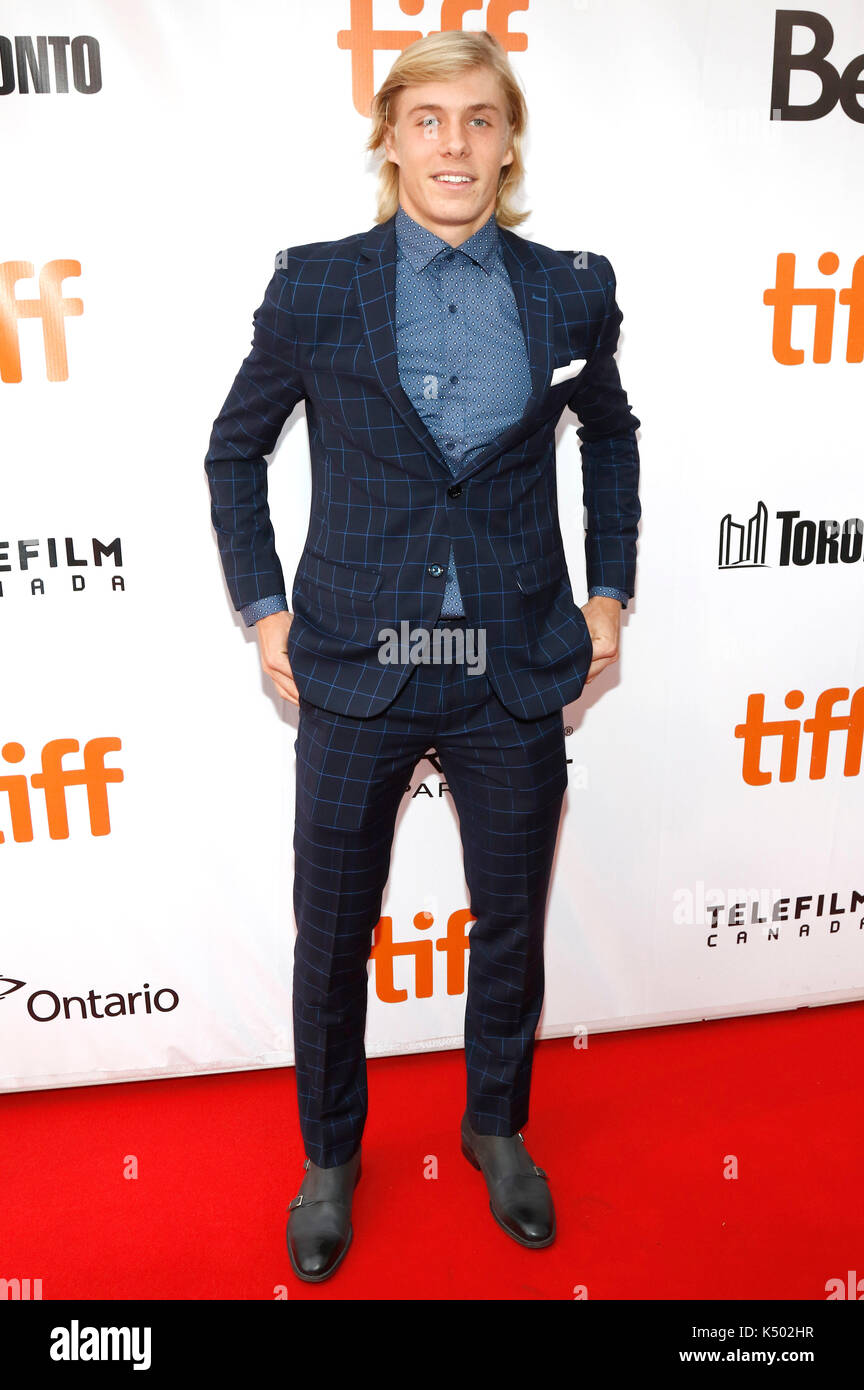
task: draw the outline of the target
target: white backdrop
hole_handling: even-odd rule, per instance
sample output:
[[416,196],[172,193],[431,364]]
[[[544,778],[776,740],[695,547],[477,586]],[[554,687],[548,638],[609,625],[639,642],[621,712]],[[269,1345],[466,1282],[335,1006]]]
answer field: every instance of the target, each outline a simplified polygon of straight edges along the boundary
[[[396,54],[370,50],[369,24],[414,36],[455,22],[436,4],[408,19],[394,0],[367,4],[143,0],[130,7],[88,2],[4,6],[0,111],[5,165],[0,333],[2,410],[0,816],[2,1089],[12,1090],[290,1064],[294,757],[297,717],[261,674],[256,638],[232,609],[219,566],[203,464],[212,422],[251,343],[252,323],[279,248],[361,231],[374,223],[375,178],[363,108]],[[814,360],[815,307],[795,305],[787,338],[804,353],[799,365],[777,360],[770,291],[780,256],[794,256],[796,287],[847,290],[862,247],[861,118],[850,95],[814,120],[771,118],[776,9],[765,0],[616,0],[592,4],[534,0],[526,10],[490,4],[465,15],[465,27],[508,25],[530,113],[523,236],[609,256],[624,317],[618,363],[640,430],[643,512],[636,595],[623,618],[621,659],[565,711],[571,769],[549,905],[544,1037],[863,997],[860,723],[829,729],[824,776],[810,764],[817,699],[843,717],[863,680],[861,532],[852,524],[846,560],[807,554],[821,521],[861,517],[860,361],[847,360],[848,300],[837,296],[826,361]],[[467,903],[455,809],[432,764],[418,764],[398,824],[383,923],[397,942],[438,940]],[[460,1046],[465,984],[435,949],[432,996],[419,998],[414,958],[394,961],[398,1001],[383,1000],[380,964],[370,964],[369,1055]],[[288,590],[306,533],[309,504],[308,440],[302,405],[288,423],[270,469],[271,508]],[[558,482],[564,544],[577,601],[585,602],[578,420],[567,411],[558,429]],[[864,49],[864,14],[855,0],[832,0],[830,63],[842,73]],[[765,545],[718,565],[723,517],[737,542],[762,506]],[[50,316],[50,266],[59,260],[80,312]],[[736,737],[759,696],[766,721],[790,721],[786,736]],[[814,103],[822,87],[813,73],[793,73],[790,102]],[[44,93],[26,64],[28,34],[38,68],[41,35],[89,42],[42,44]],[[782,512],[795,513],[799,548],[784,564]],[[84,769],[91,771],[63,789],[56,768]],[[101,739],[105,764],[123,774],[100,789]],[[16,301],[37,300],[43,274],[41,319]],[[812,34],[798,29],[793,51],[812,48]],[[94,539],[118,551],[95,564]],[[68,92],[56,59],[68,55]]]

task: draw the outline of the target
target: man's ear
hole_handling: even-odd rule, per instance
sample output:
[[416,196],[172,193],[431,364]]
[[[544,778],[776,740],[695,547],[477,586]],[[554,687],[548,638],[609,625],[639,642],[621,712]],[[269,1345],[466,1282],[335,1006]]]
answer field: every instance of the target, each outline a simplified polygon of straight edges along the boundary
[[385,125],[384,132],[384,145],[386,158],[398,166],[399,162],[395,155],[395,150],[393,146],[394,137],[392,127]]

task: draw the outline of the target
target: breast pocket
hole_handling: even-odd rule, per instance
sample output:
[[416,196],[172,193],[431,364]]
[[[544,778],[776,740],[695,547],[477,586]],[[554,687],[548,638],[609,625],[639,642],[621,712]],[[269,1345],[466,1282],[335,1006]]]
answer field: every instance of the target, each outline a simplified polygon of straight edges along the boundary
[[367,346],[365,341],[316,343],[306,353],[304,365],[307,371],[320,379],[321,384],[331,378],[339,389],[350,388],[351,383],[362,383],[377,382],[378,378]]

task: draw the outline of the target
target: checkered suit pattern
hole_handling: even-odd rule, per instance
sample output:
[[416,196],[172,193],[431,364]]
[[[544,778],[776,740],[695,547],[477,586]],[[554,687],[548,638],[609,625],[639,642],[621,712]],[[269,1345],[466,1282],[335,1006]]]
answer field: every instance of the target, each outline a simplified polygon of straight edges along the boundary
[[[611,263],[595,253],[557,252],[497,228],[524,336],[531,388],[523,414],[452,469],[400,383],[395,325],[395,216],[365,233],[284,251],[255,316],[253,344],[214,425],[206,461],[214,523],[228,590],[238,611],[276,603],[285,587],[267,502],[267,460],[294,405],[305,399],[312,470],[312,503],[308,534],[293,582],[288,654],[301,698],[296,751],[294,1028],[298,1101],[306,1153],[323,1168],[346,1162],[360,1143],[368,1108],[364,1041],[371,932],[379,919],[399,805],[416,763],[434,746],[458,813],[472,914],[465,1022],[466,1106],[476,1133],[512,1135],[527,1122],[534,1037],[544,993],[543,923],[561,804],[567,783],[562,707],[580,694],[591,660],[592,642],[569,583],[557,513],[554,432],[566,404],[579,415],[586,513],[586,564],[589,590],[632,596],[639,506],[637,428],[613,360],[621,321]],[[486,668],[379,661],[381,629],[458,627],[461,621],[440,617],[452,546],[466,626],[484,630]],[[579,377],[549,385],[554,368],[587,358]]]
[[[311,704],[357,717],[374,716],[387,708],[411,673],[411,666],[380,663],[379,632],[402,622],[430,630],[440,614],[452,544],[466,619],[486,631],[490,683],[501,702],[518,718],[541,718],[579,696],[593,655],[590,635],[569,583],[557,511],[554,434],[565,405],[579,416],[585,508],[587,586],[633,594],[639,517],[637,419],[629,408],[614,358],[622,315],[615,300],[615,272],[602,254],[556,251],[498,228],[525,339],[533,387],[521,418],[454,473],[400,383],[394,320],[396,250],[394,216],[366,232],[283,251],[254,319],[253,345],[214,424],[205,464],[211,495],[211,513],[229,593],[236,610],[286,590],[267,502],[267,462],[290,411],[305,399],[312,471],[312,504],[307,538],[293,582],[288,654],[299,690]],[[553,370],[575,358],[588,359],[579,377],[549,386]]]
[[[301,701],[296,753],[296,792],[294,905],[297,928],[294,963],[294,1033],[298,1103],[305,1151],[322,1168],[346,1162],[360,1144],[368,1110],[364,1039],[367,1005],[367,969],[373,925],[379,920],[397,814],[416,764],[433,745],[459,818],[472,915],[465,1020],[466,1104],[473,1128],[480,1134],[513,1135],[527,1123],[535,1032],[544,994],[543,930],[548,885],[567,773],[562,712],[523,722],[502,707],[483,672],[472,674],[465,663],[417,665],[388,710],[370,719],[347,716]],[[404,954],[393,969],[401,988],[416,991],[409,955],[419,934],[410,926],[394,931]],[[441,618],[439,626],[457,631],[467,620]]]

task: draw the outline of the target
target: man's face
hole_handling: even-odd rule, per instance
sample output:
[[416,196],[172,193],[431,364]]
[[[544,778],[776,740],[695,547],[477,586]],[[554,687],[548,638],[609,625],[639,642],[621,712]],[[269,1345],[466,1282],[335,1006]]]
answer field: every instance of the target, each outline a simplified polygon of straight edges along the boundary
[[[494,212],[500,169],[514,160],[507,133],[505,101],[493,71],[480,67],[453,81],[427,83],[402,89],[397,94],[385,138],[386,157],[399,166],[399,200],[406,213],[454,246],[469,238]],[[446,182],[434,176],[444,174],[467,176],[468,182]]]

